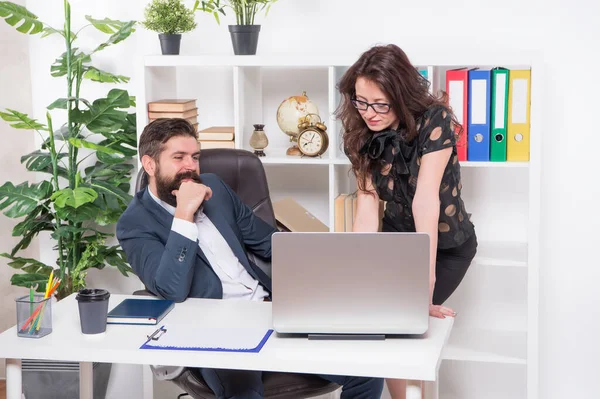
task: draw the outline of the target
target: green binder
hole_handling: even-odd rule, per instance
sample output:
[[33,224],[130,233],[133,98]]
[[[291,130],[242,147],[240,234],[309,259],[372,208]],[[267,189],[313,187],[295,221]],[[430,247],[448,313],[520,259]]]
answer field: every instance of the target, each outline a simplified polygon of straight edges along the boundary
[[509,69],[498,67],[492,69],[491,94],[491,129],[490,152],[490,161],[495,162],[501,162],[506,161],[507,147],[507,127],[509,76]]

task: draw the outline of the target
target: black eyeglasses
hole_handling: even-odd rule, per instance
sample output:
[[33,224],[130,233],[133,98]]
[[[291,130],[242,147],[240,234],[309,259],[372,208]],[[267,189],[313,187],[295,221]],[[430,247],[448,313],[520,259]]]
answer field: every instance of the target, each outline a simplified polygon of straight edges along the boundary
[[378,114],[384,114],[390,111],[390,104],[384,103],[370,103],[363,101],[355,99],[351,99],[353,106],[360,111],[367,111],[369,106]]

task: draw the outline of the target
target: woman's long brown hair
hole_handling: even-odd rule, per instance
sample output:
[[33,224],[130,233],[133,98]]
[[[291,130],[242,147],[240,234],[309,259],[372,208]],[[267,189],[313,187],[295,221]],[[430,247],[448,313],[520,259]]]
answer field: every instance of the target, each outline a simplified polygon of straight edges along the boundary
[[[446,93],[441,92],[441,98],[437,98],[429,92],[429,83],[410,62],[404,51],[394,44],[375,46],[363,53],[356,63],[351,66],[342,77],[338,85],[338,89],[341,95],[341,101],[335,113],[342,123],[343,135],[342,135],[344,150],[349,157],[352,165],[352,170],[357,178],[358,188],[364,191],[366,186],[366,179],[369,173],[378,162],[358,153],[361,148],[372,133],[365,123],[358,111],[351,102],[355,95],[355,84],[358,78],[362,77],[376,84],[388,97],[393,110],[399,119],[399,129],[405,130],[405,140],[410,141],[417,136],[416,120],[433,106],[439,105],[448,108]],[[458,126],[456,119],[452,114],[454,124]]]

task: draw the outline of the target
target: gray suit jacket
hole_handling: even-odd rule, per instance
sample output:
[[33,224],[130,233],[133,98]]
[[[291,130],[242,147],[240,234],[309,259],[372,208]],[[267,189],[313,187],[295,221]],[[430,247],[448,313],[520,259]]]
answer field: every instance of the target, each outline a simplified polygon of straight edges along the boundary
[[[137,193],[117,223],[117,238],[126,255],[128,262],[149,291],[160,297],[180,302],[188,297],[201,298],[222,298],[222,284],[199,247],[197,241],[193,242],[187,238],[171,230],[173,216],[151,198],[147,188]],[[271,259],[271,236],[277,230],[255,215],[251,209],[240,200],[236,193],[214,174],[202,174],[203,183],[212,189],[212,198],[204,203],[204,211],[228,243],[244,268],[271,293],[271,279],[265,272],[248,259],[247,250],[266,260]]]

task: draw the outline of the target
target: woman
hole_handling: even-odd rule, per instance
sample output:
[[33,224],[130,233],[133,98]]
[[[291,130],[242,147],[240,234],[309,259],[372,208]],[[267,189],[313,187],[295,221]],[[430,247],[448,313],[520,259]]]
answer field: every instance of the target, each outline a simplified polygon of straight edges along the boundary
[[[350,160],[358,183],[357,208],[353,230],[359,232],[373,232],[379,230],[379,200],[387,201],[382,223],[383,232],[426,232],[430,238],[430,316],[441,318],[457,315],[452,309],[442,306],[461,282],[476,252],[477,242],[474,226],[469,219],[461,195],[460,167],[457,156],[455,126],[459,126],[447,103],[446,98],[437,99],[428,92],[429,84],[411,63],[405,53],[395,45],[375,46],[364,53],[344,75],[339,84],[342,101],[336,113],[343,126],[344,149]],[[387,384],[393,399],[405,398],[406,382],[402,380],[388,380]]]

